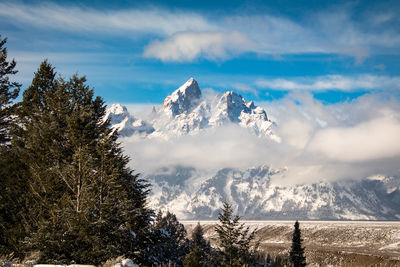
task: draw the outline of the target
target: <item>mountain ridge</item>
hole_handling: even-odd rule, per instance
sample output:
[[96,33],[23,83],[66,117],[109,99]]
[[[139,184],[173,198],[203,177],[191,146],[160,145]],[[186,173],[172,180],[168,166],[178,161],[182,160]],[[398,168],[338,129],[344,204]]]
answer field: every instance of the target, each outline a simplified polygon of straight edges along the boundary
[[[121,115],[120,109],[126,111],[126,107],[124,107],[119,104],[113,104],[107,111],[106,117],[111,119],[113,128],[117,128],[121,135],[126,136],[132,135],[138,132],[145,133],[151,138],[163,137],[166,139],[176,136],[191,134],[197,134],[201,131],[208,128],[218,127],[232,123],[248,129],[254,134],[260,137],[267,137],[279,142],[280,138],[274,134],[272,129],[274,124],[268,117],[266,111],[262,108],[255,105],[253,101],[247,103],[243,97],[232,91],[227,91],[222,94],[216,95],[214,99],[210,100],[203,98],[199,85],[195,79],[191,78],[189,80],[164,99],[161,108],[153,110],[152,118],[147,121],[142,119],[143,125],[148,125],[140,131],[133,125],[136,120],[130,113],[125,112]],[[120,105],[117,110],[116,105]]]

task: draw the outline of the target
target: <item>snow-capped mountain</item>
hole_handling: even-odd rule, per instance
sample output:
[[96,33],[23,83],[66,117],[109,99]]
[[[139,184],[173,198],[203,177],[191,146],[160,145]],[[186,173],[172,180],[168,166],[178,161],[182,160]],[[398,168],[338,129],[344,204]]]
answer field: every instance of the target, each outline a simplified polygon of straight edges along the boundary
[[129,113],[126,107],[119,104],[113,104],[107,110],[104,119],[104,121],[108,119],[110,120],[111,128],[119,132],[120,136],[130,136],[134,134],[149,134],[154,132],[154,128],[146,122],[140,119],[135,119],[135,117]]
[[[225,200],[231,202],[237,213],[248,219],[363,219],[396,220],[400,219],[400,178],[388,177],[372,177],[359,181],[325,182],[284,186],[273,183],[287,170],[284,168],[276,170],[267,165],[238,170],[235,166],[214,171],[187,167],[161,166],[157,172],[143,174],[152,185],[150,203],[152,207],[171,210],[183,219],[215,219]],[[275,127],[280,127],[269,119],[265,110],[256,106],[254,102],[248,102],[236,92],[227,91],[212,98],[204,97],[197,82],[192,78],[164,99],[161,107],[155,107],[146,120],[137,119],[123,106],[115,104],[108,109],[105,119],[110,119],[113,129],[117,130],[124,137],[136,135],[146,139],[159,138],[164,141],[177,136],[194,136],[208,129],[234,124],[249,130],[253,134],[261,138],[269,138],[280,143],[280,138],[274,132]]]
[[169,116],[170,120],[164,120],[160,123],[157,132],[161,135],[172,132],[178,135],[189,134],[195,134],[203,129],[225,125],[231,123],[235,123],[250,130],[258,136],[268,137],[279,140],[277,136],[273,134],[272,129],[273,124],[269,119],[264,109],[255,105],[254,102],[247,103],[243,97],[232,91],[228,91],[222,94],[216,96],[211,100],[202,98],[201,92],[197,82],[192,77],[183,85],[164,100],[161,111]]
[[205,129],[233,123],[248,129],[257,136],[271,138],[276,141],[281,140],[272,131],[274,124],[268,118],[267,114],[264,109],[255,105],[252,101],[247,103],[243,97],[234,92],[230,91],[218,95],[213,99],[204,99],[197,81],[191,77],[187,82],[177,89],[163,101],[161,108],[153,110],[153,114],[151,114],[149,121],[137,120],[127,111],[127,109],[119,104],[114,104],[108,109],[106,117],[111,119],[111,123],[113,128],[118,130],[122,136],[129,136],[138,133],[145,134],[152,138],[162,137],[167,138],[173,136],[188,135],[194,135]]
[[168,113],[171,118],[183,113],[188,113],[192,111],[197,105],[201,99],[201,92],[198,83],[192,77],[188,81],[171,94],[172,95],[167,96],[163,102],[162,107],[165,112]]

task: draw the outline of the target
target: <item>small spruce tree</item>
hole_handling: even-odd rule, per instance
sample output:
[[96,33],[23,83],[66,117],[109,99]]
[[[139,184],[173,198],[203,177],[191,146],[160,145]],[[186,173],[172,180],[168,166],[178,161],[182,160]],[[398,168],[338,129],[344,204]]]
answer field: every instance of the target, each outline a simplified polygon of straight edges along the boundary
[[292,244],[290,252],[290,261],[293,265],[295,267],[299,267],[306,266],[306,258],[304,254],[304,247],[302,247],[301,231],[299,226],[299,222],[297,220],[294,225],[294,230],[292,240]]
[[184,262],[184,266],[189,267],[193,266],[194,267],[214,266],[212,256],[212,248],[209,242],[206,241],[203,236],[203,229],[199,222],[192,232],[192,241],[190,253],[186,257]]
[[190,245],[188,238],[186,236],[186,231],[183,225],[179,222],[174,214],[168,211],[164,217],[160,210],[157,215],[156,220],[153,231],[153,239],[155,243],[153,248],[154,254],[153,253],[154,264],[158,265],[161,264],[171,264],[171,266],[183,266],[183,262],[187,254],[189,253]]
[[233,211],[231,206],[228,202],[224,202],[222,210],[219,214],[219,223],[215,228],[218,235],[219,250],[217,254],[217,258],[218,266],[241,266],[245,264],[253,264],[255,260],[255,252],[258,247],[258,242],[254,242],[255,235],[255,231],[250,232],[249,226],[245,228],[244,224],[239,222],[240,218],[239,216],[233,216]]

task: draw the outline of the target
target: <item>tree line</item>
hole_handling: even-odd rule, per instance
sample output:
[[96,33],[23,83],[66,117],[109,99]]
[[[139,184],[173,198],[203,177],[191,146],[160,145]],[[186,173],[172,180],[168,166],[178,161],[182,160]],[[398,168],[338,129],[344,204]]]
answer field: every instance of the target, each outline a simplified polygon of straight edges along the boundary
[[[55,68],[45,59],[35,73],[31,83],[23,92],[21,101],[15,103],[22,85],[12,79],[17,72],[15,60],[7,61],[6,39],[0,37],[0,256],[23,260],[34,259],[41,263],[83,263],[100,265],[108,260],[121,256],[132,259],[136,263],[145,266],[168,264],[179,266],[254,266],[261,261],[257,250],[258,244],[255,239],[255,231],[251,231],[240,222],[238,216],[233,216],[232,207],[226,202],[219,216],[219,224],[215,227],[218,237],[217,248],[212,247],[203,237],[203,229],[199,224],[193,231],[192,239],[188,238],[184,227],[172,213],[155,212],[146,205],[150,188],[148,183],[128,167],[129,158],[123,154],[121,147],[117,140],[119,134],[110,130],[110,122],[104,119],[106,105],[100,97],[96,97],[92,88],[87,85],[85,77],[74,75],[68,79],[63,78],[55,72]],[[302,250],[291,255],[305,262]],[[296,240],[301,243],[300,233]]]

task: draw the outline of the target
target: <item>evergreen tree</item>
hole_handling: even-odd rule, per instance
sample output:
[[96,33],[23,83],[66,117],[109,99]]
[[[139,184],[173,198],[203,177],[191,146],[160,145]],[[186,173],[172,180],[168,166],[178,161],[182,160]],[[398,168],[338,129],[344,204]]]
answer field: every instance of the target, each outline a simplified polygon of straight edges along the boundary
[[12,104],[12,100],[17,98],[21,85],[18,83],[10,80],[10,76],[15,74],[18,72],[15,70],[16,62],[13,60],[10,62],[7,61],[7,50],[5,46],[7,38],[2,39],[0,34],[0,146],[5,144],[10,141],[10,134],[9,134],[11,123],[13,122],[15,105],[10,105]]
[[117,135],[109,130],[109,121],[104,121],[105,107],[103,100],[99,97],[94,97],[93,89],[86,85],[86,78],[75,75],[68,80],[55,79],[54,68],[45,60],[36,73],[31,85],[23,94],[23,99],[18,113],[20,122],[14,139],[21,157],[25,160],[29,174],[28,182],[32,196],[30,200],[32,221],[30,222],[33,233],[28,240],[28,249],[41,251],[41,262],[63,261],[67,263],[74,262],[97,264],[118,256],[125,256],[144,264],[149,263],[145,255],[150,244],[149,229],[152,213],[146,206],[148,185],[127,167],[129,159],[124,155],[117,141]]
[[[66,150],[63,145],[63,134],[66,130],[65,116],[60,115],[60,112],[52,112],[56,104],[62,103],[65,105],[58,108],[67,114],[68,110],[66,104],[68,96],[60,94],[54,94],[57,85],[54,68],[44,60],[41,64],[32,81],[32,84],[23,92],[23,100],[19,105],[17,110],[18,122],[13,130],[13,136],[12,145],[17,154],[19,159],[23,162],[27,173],[25,178],[29,188],[29,194],[26,194],[30,220],[27,226],[29,232],[35,232],[38,227],[38,219],[47,220],[49,217],[49,213],[54,207],[58,205],[57,201],[65,189],[59,181],[58,176],[55,170],[61,160],[65,155]],[[45,102],[45,95],[47,100],[51,100],[50,104]],[[60,97],[65,98],[65,101],[58,99]]]
[[199,222],[194,229],[192,235],[192,241],[190,253],[186,257],[184,262],[184,266],[191,267],[195,267],[214,266],[212,254],[212,248],[209,242],[206,241],[203,236],[203,229]]
[[27,189],[26,184],[22,179],[23,168],[20,168],[23,164],[14,152],[10,144],[10,133],[12,126],[15,121],[15,106],[12,102],[18,95],[21,84],[10,80],[11,76],[17,73],[15,69],[16,64],[14,60],[7,62],[7,50],[5,46],[7,39],[2,39],[0,34],[0,255],[12,253],[16,256],[21,256],[20,242],[25,235],[25,230],[23,224],[26,210],[23,196]]
[[250,233],[249,227],[245,228],[243,224],[239,222],[240,218],[239,216],[233,216],[233,211],[231,205],[226,202],[224,202],[222,211],[218,215],[219,223],[216,227],[216,231],[218,235],[219,251],[217,258],[218,262],[218,266],[241,266],[244,264],[253,264],[255,259],[254,258],[255,251],[257,250],[258,245],[257,243],[253,243],[255,235],[255,230]]
[[299,267],[306,266],[306,258],[304,254],[304,249],[302,246],[301,232],[299,227],[299,223],[297,220],[294,225],[294,230],[292,240],[292,244],[290,254],[290,261],[293,265],[295,267]]
[[156,220],[154,227],[154,235],[155,245],[153,249],[154,253],[154,264],[169,264],[177,266],[183,266],[183,262],[186,256],[189,252],[190,244],[189,246],[189,241],[186,237],[186,231],[184,228],[183,224],[179,223],[179,222],[174,214],[168,211],[164,217],[160,210],[157,215]]

